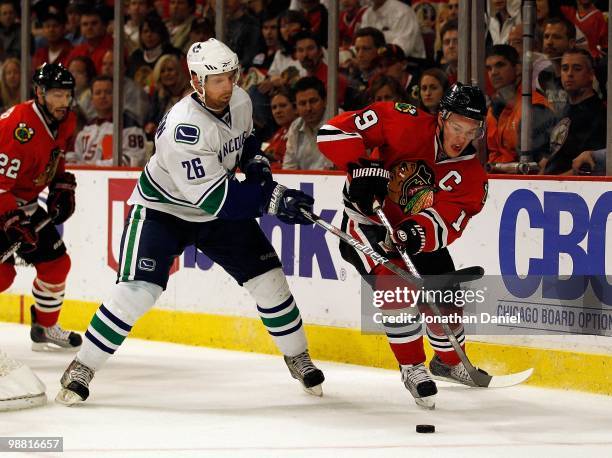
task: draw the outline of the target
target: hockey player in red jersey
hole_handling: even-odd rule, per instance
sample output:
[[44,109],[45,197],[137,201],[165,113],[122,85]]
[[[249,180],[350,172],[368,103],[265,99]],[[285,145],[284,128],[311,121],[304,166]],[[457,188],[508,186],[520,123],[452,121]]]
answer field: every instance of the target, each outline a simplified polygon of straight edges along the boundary
[[[387,102],[375,103],[359,111],[340,114],[321,127],[317,138],[319,149],[339,168],[348,172],[348,177],[344,192],[345,210],[341,229],[387,257],[393,256],[392,250],[385,250],[386,229],[373,217],[373,199],[384,202],[383,208],[394,227],[395,237],[412,257],[415,265],[422,275],[437,275],[454,270],[454,264],[446,247],[460,236],[471,217],[482,209],[487,193],[487,177],[476,155],[472,142],[483,137],[486,105],[484,96],[479,88],[458,83],[450,88],[441,100],[439,114],[434,117],[408,104]],[[400,365],[402,380],[420,406],[434,408],[437,388],[424,364],[426,358],[423,347],[422,326],[419,319],[405,325],[385,324],[385,330],[391,347]],[[439,325],[427,324],[427,334],[435,353],[429,369],[436,376],[469,385],[472,381]],[[382,288],[391,272],[342,241],[339,247],[343,258],[355,266],[362,276],[374,276],[373,288]],[[465,337],[461,323],[451,325],[459,343],[464,346]],[[440,308],[448,310],[457,308],[447,304]],[[398,258],[392,261],[402,266],[402,261]]]
[[[17,242],[21,244],[17,252],[18,256],[37,269],[32,289],[35,304],[31,306],[33,351],[77,349],[81,344],[81,335],[63,330],[57,323],[63,300],[66,279],[71,263],[64,244],[55,226],[66,221],[74,213],[76,180],[73,174],[64,170],[64,152],[69,146],[76,124],[76,117],[70,110],[74,89],[74,77],[62,65],[46,64],[35,72],[33,79],[34,99],[14,106],[0,116],[0,254],[4,254],[10,246]],[[0,293],[10,287],[16,275],[14,256],[0,264]],[[47,212],[38,205],[38,196],[48,186]],[[49,216],[52,221],[36,231],[38,225]]]

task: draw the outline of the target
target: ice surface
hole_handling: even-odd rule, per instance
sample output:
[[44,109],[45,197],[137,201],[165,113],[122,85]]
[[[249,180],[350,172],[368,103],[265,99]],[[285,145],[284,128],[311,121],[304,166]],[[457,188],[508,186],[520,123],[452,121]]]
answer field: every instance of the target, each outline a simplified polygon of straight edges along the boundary
[[[371,457],[539,457],[612,456],[612,397],[534,388],[524,386],[501,389],[476,389],[441,383],[436,410],[429,412],[418,408],[400,381],[399,372],[317,361],[325,373],[324,398],[308,396],[291,377],[280,357],[129,339],[92,381],[90,398],[84,405],[68,408],[54,403],[60,377],[73,355],[30,352],[29,327],[0,322],[0,347],[29,365],[47,385],[49,404],[42,408],[0,414],[0,436],[64,436],[64,457],[161,457],[178,456],[201,457],[292,457],[296,456]],[[436,434],[416,434],[415,424],[435,424]],[[32,454],[28,456],[53,456],[49,454]]]

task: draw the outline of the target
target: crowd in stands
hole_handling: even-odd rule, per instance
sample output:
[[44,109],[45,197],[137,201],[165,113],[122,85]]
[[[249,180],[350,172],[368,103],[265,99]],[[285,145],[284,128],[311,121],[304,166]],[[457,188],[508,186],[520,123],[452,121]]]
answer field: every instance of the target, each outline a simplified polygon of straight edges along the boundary
[[[330,169],[333,165],[317,150],[316,133],[325,120],[328,65],[328,38],[328,13],[326,0],[224,0],[226,15],[226,43],[238,54],[242,69],[240,84],[252,98],[256,132],[274,169]],[[602,172],[606,145],[607,15],[608,1],[578,0],[538,0],[532,83],[532,129],[530,157],[541,174],[581,174]],[[339,0],[341,9],[338,26],[340,42],[337,101],[341,110],[358,110],[371,103],[388,101],[413,104],[424,112],[435,115],[442,93],[457,80],[458,54],[461,37],[458,32],[459,0]],[[153,152],[153,137],[160,121],[173,104],[192,90],[184,56],[192,43],[215,37],[215,0],[124,0],[125,26],[124,74],[124,130],[121,166],[142,166]],[[74,146],[67,156],[69,161],[82,164],[107,165],[112,163],[112,83],[114,22],[112,0],[41,0],[33,2],[32,33],[32,69],[48,62],[64,64],[76,79],[74,108],[80,119]],[[485,85],[488,101],[486,148],[491,170],[511,170],[495,166],[517,163],[521,158],[521,140],[523,31],[520,0],[488,0],[484,22],[486,29]],[[0,0],[0,104],[4,111],[19,102],[21,37],[19,1]]]

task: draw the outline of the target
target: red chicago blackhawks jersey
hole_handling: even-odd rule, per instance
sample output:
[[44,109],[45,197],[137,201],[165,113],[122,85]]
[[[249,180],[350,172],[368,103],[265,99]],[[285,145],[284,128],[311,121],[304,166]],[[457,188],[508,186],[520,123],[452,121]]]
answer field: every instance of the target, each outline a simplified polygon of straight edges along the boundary
[[38,108],[31,100],[14,106],[0,116],[0,214],[18,207],[35,200],[40,193],[52,180],[56,173],[64,170],[64,152],[68,147],[76,127],[76,116],[70,111],[68,117],[60,124],[56,133],[51,132]]
[[[437,118],[421,111],[409,104],[386,102],[379,102],[356,112],[346,112],[333,118],[319,130],[317,141],[320,151],[343,170],[347,170],[350,163],[357,163],[359,158],[368,158],[372,150],[377,149],[385,168],[391,172],[388,195],[384,203],[385,212],[394,226],[410,218],[418,223],[425,231],[426,241],[423,251],[432,251],[445,247],[460,236],[470,218],[482,210],[487,192],[487,176],[473,151],[453,159],[438,154],[440,146],[436,137]],[[349,217],[355,215],[350,203],[347,203]]]

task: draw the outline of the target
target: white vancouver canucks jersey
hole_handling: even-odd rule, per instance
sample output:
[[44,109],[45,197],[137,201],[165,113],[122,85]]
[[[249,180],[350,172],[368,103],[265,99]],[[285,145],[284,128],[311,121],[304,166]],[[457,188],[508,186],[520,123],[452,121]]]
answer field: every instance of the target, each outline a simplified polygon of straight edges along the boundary
[[156,133],[155,143],[156,151],[146,165],[128,202],[175,215],[183,220],[202,222],[214,220],[218,212],[223,205],[227,194],[228,180],[234,179],[234,171],[241,155],[243,143],[252,131],[252,105],[248,94],[239,87],[235,87],[229,105],[229,111],[220,119],[204,107],[195,92],[185,97],[172,107],[160,123]]

